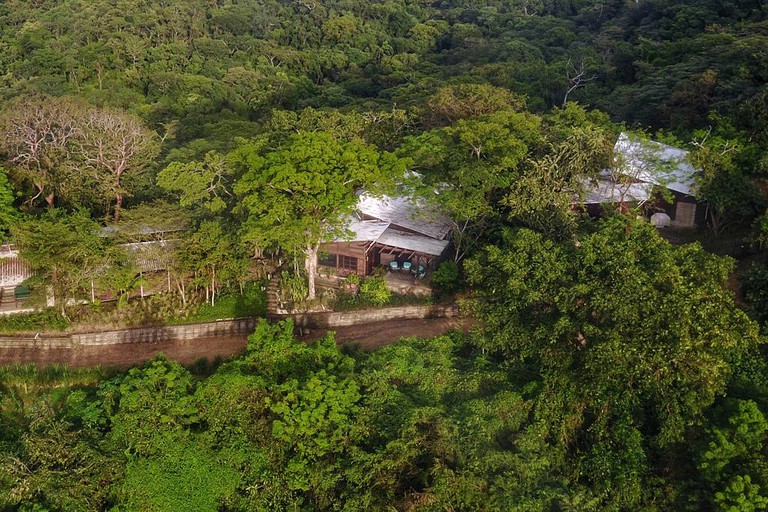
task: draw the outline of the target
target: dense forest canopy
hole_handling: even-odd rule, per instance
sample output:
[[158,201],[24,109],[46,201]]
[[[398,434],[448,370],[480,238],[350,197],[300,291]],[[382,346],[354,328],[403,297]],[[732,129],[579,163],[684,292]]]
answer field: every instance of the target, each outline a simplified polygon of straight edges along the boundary
[[[474,319],[474,330],[426,340],[407,339],[369,353],[339,349],[331,336],[309,346],[294,340],[291,323],[258,326],[241,358],[186,368],[162,357],[126,372],[11,367],[0,369],[0,511],[76,510],[706,510],[768,510],[768,364],[764,347],[768,318],[768,186],[768,7],[762,1],[626,0],[215,0],[5,0],[0,8],[0,228],[29,266],[31,294],[56,306],[34,316],[0,320],[1,331],[158,324],[206,318],[261,315],[266,279],[276,277],[295,303],[316,305],[314,278],[320,244],[342,235],[361,188],[375,194],[407,193],[450,214],[453,253],[432,275],[434,288]],[[605,207],[600,221],[574,206],[613,161],[616,137],[627,131],[688,150],[708,229],[670,235],[636,219],[653,213],[653,205]],[[161,282],[149,283],[129,250],[144,245],[163,249],[144,256],[162,268]],[[392,298],[371,279],[360,284],[378,307]],[[108,290],[112,306],[100,303],[96,290]],[[150,283],[163,292],[146,298]]]

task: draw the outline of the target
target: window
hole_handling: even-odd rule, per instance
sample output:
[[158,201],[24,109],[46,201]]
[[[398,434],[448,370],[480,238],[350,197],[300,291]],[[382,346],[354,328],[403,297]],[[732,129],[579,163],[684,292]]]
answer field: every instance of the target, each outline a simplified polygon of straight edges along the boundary
[[348,270],[357,271],[358,260],[356,257],[352,257],[343,255],[339,255],[339,267]]
[[337,255],[334,253],[318,253],[318,264],[324,266],[336,267],[337,259]]

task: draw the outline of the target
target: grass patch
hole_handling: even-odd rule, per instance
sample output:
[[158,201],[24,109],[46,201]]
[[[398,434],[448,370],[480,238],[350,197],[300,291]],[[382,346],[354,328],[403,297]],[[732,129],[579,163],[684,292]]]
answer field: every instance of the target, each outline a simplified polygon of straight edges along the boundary
[[169,319],[165,324],[174,325],[201,322],[206,322],[230,318],[255,317],[262,317],[266,315],[267,298],[266,291],[262,291],[261,283],[256,283],[246,287],[243,294],[232,294],[222,295],[213,306],[209,303],[204,303],[186,315]]
[[88,388],[94,389],[104,382],[118,374],[116,369],[98,367],[90,368],[73,368],[58,364],[54,365],[39,366],[32,364],[14,364],[0,367],[0,415],[17,412],[25,406],[31,403],[40,396],[46,394],[54,401],[62,399],[73,390]]
[[430,305],[435,304],[435,299],[430,296],[426,296],[400,295],[392,293],[386,303],[382,304],[374,304],[371,300],[366,300],[365,296],[340,289],[336,291],[335,297],[331,300],[330,305],[334,311],[346,311],[364,309],[375,307],[390,307],[416,305]]

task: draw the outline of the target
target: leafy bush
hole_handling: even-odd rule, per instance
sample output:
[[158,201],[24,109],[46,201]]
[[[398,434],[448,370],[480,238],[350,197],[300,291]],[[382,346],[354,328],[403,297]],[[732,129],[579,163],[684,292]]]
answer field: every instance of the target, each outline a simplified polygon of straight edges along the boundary
[[390,301],[392,294],[387,288],[385,279],[381,277],[369,277],[363,281],[360,287],[360,296],[363,301],[373,305],[382,305],[386,304]]
[[71,323],[56,310],[52,308],[33,313],[10,315],[0,317],[0,332],[6,333],[23,332],[64,331]]
[[264,283],[258,282],[245,287],[242,294],[236,293],[221,295],[213,307],[207,301],[200,305],[197,310],[182,318],[174,319],[171,323],[205,322],[228,318],[237,318],[261,316],[266,315],[266,292],[262,288]]
[[741,286],[742,292],[757,320],[764,326],[768,320],[768,267],[753,265],[750,269],[743,273],[741,277]]
[[288,272],[282,272],[280,276],[280,288],[283,299],[294,304],[299,304],[305,299],[308,293],[308,286],[305,278],[299,274],[292,274]]
[[463,281],[462,281],[459,268],[455,261],[450,260],[442,263],[432,274],[432,285],[438,290],[447,293],[452,293],[459,290],[463,287]]

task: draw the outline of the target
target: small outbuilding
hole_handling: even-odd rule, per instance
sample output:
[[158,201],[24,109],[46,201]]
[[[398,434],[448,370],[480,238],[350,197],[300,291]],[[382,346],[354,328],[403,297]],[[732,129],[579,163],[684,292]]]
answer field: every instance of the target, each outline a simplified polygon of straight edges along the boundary
[[627,133],[621,133],[614,147],[614,166],[601,172],[597,179],[585,184],[586,196],[584,203],[586,210],[595,214],[601,205],[616,204],[620,206],[632,204],[646,206],[653,212],[664,212],[669,218],[669,225],[677,227],[692,227],[704,223],[706,212],[699,197],[696,175],[701,172],[689,163],[688,151]]

